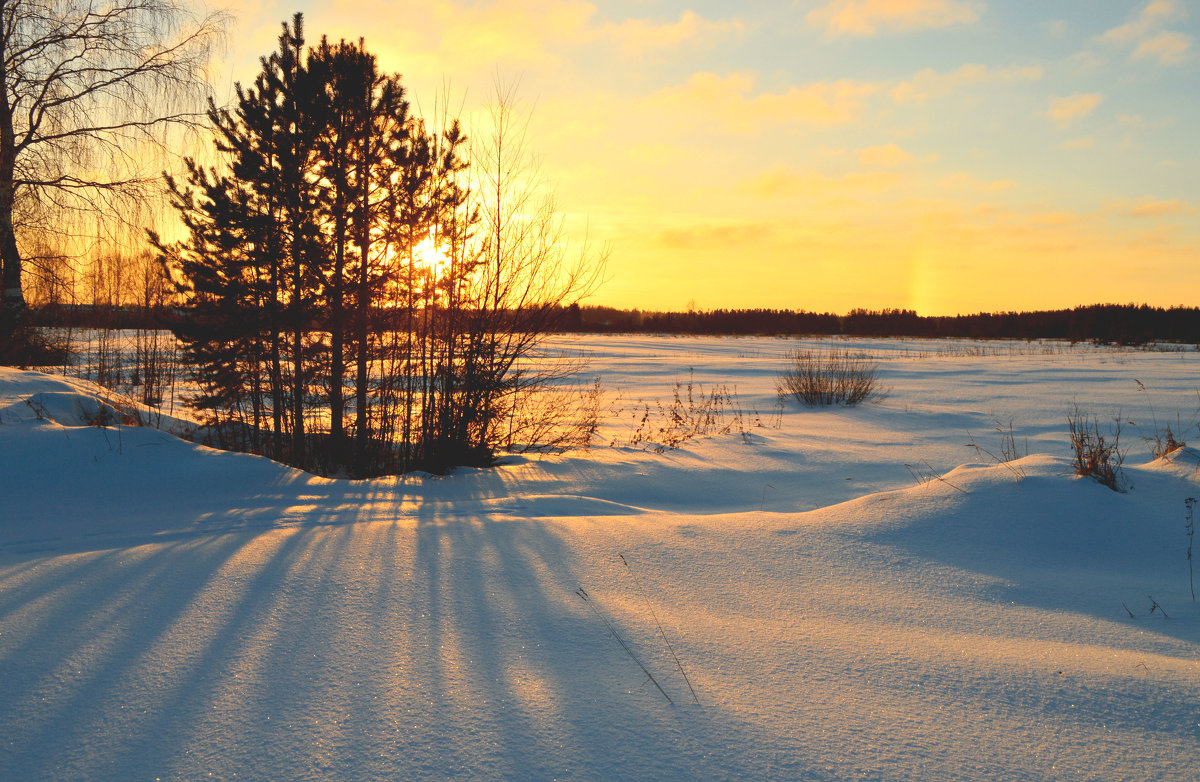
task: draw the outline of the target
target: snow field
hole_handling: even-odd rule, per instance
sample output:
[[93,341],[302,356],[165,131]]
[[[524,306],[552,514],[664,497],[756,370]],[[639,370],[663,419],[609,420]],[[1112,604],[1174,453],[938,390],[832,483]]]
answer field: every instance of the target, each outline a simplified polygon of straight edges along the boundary
[[[733,386],[743,407],[771,419],[774,375],[794,340],[577,337],[558,342],[582,356],[615,407],[590,452],[511,459],[500,468],[357,482],[323,480],[253,457],[212,451],[147,427],[83,427],[104,392],[79,381],[0,370],[0,779],[479,779],[1193,779],[1200,742],[1200,614],[1188,591],[1183,498],[1200,494],[1195,451],[1153,463],[1140,439],[1153,409],[1160,424],[1195,414],[1199,353],[1110,350],[1049,344],[860,340],[845,345],[877,356],[889,398],[860,408],[811,411],[788,405],[778,423],[687,443],[663,453],[606,444],[627,439],[633,407],[668,398],[676,380]],[[1125,421],[1132,492],[1120,495],[1071,474],[1064,413],[1072,401]],[[1010,420],[1031,454],[1016,465],[1024,479],[966,447],[967,435],[995,451],[994,422]],[[575,591],[581,586],[673,699],[669,705]],[[697,707],[657,630],[656,614],[700,697]],[[917,483],[909,467],[945,478]],[[41,393],[41,417],[24,401]]]

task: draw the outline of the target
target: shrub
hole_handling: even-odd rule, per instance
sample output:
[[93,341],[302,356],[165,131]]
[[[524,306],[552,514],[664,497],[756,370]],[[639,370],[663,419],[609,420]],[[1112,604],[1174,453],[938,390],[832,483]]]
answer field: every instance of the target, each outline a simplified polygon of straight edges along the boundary
[[1183,436],[1196,425],[1200,411],[1186,425],[1182,421],[1181,417],[1177,412],[1177,421],[1174,430],[1169,423],[1160,426],[1154,406],[1149,401],[1149,392],[1141,381],[1135,379],[1135,383],[1148,400],[1153,429],[1151,434],[1142,436],[1154,459],[1163,458],[1187,445]]
[[968,430],[968,445],[981,455],[990,458],[993,462],[1002,466],[1012,473],[1018,482],[1027,476],[1023,470],[1012,463],[1028,455],[1028,440],[1026,439],[1023,447],[1016,442],[1013,421],[1011,417],[1006,424],[999,421],[995,422],[993,429],[1000,437],[999,455],[979,445]]
[[1075,462],[1074,471],[1076,475],[1089,477],[1114,491],[1123,493],[1129,489],[1129,483],[1122,470],[1125,453],[1119,447],[1121,424],[1119,416],[1115,418],[1110,432],[1111,440],[1100,432],[1099,422],[1095,417],[1075,404],[1067,415],[1071,443]]
[[822,406],[835,405],[854,406],[866,401],[884,398],[887,392],[880,384],[876,365],[869,362],[864,355],[837,349],[818,351],[799,349],[791,353],[789,366],[779,374],[776,387],[781,399],[790,396],[808,406]]
[[622,444],[632,447],[648,445],[657,453],[677,449],[687,442],[698,437],[727,434],[735,431],[741,434],[744,441],[749,442],[750,435],[734,388],[718,384],[708,391],[689,374],[688,381],[676,380],[670,404],[657,402],[657,414],[645,403],[639,417],[635,412],[636,426],[628,442]]

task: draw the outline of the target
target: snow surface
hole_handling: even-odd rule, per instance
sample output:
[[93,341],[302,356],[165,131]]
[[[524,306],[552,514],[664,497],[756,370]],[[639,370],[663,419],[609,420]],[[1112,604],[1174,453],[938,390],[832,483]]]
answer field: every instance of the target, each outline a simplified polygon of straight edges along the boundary
[[[1189,593],[1183,499],[1200,495],[1196,450],[1153,462],[1139,436],[1168,421],[1196,440],[1200,354],[1044,344],[861,340],[844,345],[877,357],[889,397],[857,409],[774,409],[774,377],[796,340],[581,337],[559,339],[604,383],[606,423],[591,451],[511,460],[497,469],[359,482],[319,479],[256,457],[216,452],[150,426],[86,424],[127,419],[130,405],[83,381],[0,368],[0,779],[959,779],[1196,779],[1200,760],[1200,610]],[[640,414],[690,376],[706,387],[726,383],[757,427],[689,441],[678,451],[626,446]],[[1132,492],[1120,494],[1071,475],[1065,413],[1073,401],[1124,424]],[[1030,455],[1006,467],[966,446],[968,438],[998,454],[996,424],[1009,422]],[[670,696],[669,704],[611,633],[609,623]],[[659,631],[659,622],[697,693],[698,706]],[[185,423],[142,411],[139,417],[171,430]]]

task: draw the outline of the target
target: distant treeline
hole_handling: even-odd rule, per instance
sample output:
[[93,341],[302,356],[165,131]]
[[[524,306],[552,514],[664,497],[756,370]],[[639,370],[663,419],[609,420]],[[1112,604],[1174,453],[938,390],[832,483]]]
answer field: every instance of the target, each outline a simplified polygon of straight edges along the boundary
[[[1200,344],[1200,308],[1104,304],[1049,311],[989,313],[949,316],[922,316],[911,310],[891,309],[876,311],[857,309],[845,315],[791,310],[759,309],[727,309],[687,312],[659,312],[573,305],[562,309],[558,330],[565,333],[651,333],[705,335],[783,335],[1000,339],[1049,339],[1129,345],[1162,342]],[[77,305],[41,307],[34,318],[40,325],[100,328],[169,328],[177,322],[182,310],[166,308],[151,309]]]
[[914,310],[890,309],[875,311],[856,309],[845,315],[789,310],[761,309],[722,309],[707,311],[655,312],[596,306],[570,307],[562,320],[565,332],[624,332],[711,335],[789,335],[1003,339],[1054,339],[1119,344],[1141,344],[1157,341],[1200,344],[1200,308],[1188,307],[1159,308],[1146,305],[1101,304],[1060,310],[990,313],[949,316],[919,316]]

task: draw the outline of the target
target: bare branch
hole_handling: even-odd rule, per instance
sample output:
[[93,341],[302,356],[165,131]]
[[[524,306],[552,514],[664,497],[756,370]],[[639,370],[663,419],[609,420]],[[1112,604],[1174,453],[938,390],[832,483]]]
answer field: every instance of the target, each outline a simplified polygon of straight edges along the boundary
[[123,225],[140,234],[134,223],[147,212],[150,183],[178,156],[182,132],[200,125],[210,99],[205,70],[227,20],[223,13],[195,16],[184,0],[0,0],[0,56],[4,69],[0,81],[0,247],[4,295],[8,307],[21,304],[19,244],[44,245],[54,237],[83,233],[61,223],[81,220],[89,224],[108,223],[113,227],[89,233],[120,233]]

